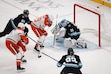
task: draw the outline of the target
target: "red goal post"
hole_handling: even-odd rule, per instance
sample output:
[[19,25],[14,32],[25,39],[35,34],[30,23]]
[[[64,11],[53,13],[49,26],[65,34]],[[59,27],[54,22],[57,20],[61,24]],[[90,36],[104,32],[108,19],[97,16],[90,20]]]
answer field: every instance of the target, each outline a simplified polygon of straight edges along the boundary
[[98,35],[98,46],[101,47],[101,14],[98,12],[88,8],[79,4],[74,4],[74,23],[76,23],[76,8],[78,7],[85,10],[86,11],[90,12],[96,15],[97,15],[98,19],[98,31],[97,29]]

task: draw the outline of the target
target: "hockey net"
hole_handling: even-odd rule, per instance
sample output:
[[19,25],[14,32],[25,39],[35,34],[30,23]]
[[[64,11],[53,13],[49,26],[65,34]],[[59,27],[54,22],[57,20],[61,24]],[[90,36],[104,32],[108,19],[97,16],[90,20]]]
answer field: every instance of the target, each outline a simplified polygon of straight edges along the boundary
[[107,46],[111,44],[108,42],[111,42],[111,36],[109,32],[109,28],[105,20],[104,13],[98,8],[85,5],[78,4],[74,4],[74,23],[80,28],[81,32],[81,37],[84,38],[89,41],[99,46],[99,47],[102,46]]

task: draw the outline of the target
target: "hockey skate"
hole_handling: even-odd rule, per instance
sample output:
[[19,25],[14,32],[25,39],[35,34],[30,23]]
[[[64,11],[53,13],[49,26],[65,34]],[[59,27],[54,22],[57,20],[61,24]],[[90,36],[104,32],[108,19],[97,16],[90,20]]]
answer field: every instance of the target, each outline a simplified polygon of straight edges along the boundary
[[38,52],[40,52],[40,49],[39,51],[35,45],[34,49]]
[[27,60],[26,59],[22,59],[21,62],[23,63],[27,63]]
[[26,71],[25,70],[25,68],[23,68],[19,66],[18,65],[17,70],[18,73]]
[[22,64],[23,63],[26,63],[27,61],[28,60],[24,59],[24,54],[21,59]]
[[44,45],[40,45],[41,50],[43,47],[44,49]]
[[39,51],[35,45],[34,49],[38,52],[38,58],[41,58],[40,51],[40,49]]
[[38,58],[41,58],[41,55],[39,53]]

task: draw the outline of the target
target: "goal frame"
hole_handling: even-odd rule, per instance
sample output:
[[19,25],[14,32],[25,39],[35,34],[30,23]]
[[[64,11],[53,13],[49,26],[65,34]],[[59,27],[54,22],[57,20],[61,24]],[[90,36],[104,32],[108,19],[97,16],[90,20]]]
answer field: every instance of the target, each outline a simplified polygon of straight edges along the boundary
[[74,4],[74,23],[76,23],[76,8],[78,7],[92,13],[98,16],[98,46],[101,47],[101,17],[100,13],[97,12],[83,6],[79,4]]

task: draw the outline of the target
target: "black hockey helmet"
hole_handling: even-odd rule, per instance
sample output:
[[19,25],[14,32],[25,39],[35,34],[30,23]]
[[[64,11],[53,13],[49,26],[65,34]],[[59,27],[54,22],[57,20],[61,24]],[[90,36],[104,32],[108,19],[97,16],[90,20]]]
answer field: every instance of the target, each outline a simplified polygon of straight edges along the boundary
[[23,12],[23,14],[29,15],[29,10],[25,9]]
[[74,53],[74,52],[72,48],[68,48],[68,55],[73,55]]

